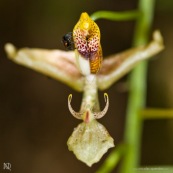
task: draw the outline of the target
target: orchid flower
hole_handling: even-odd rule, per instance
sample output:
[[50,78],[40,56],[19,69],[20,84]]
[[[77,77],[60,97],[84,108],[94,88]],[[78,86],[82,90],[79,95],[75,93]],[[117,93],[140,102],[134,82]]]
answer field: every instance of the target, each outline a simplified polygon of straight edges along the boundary
[[73,38],[75,50],[71,51],[55,50],[51,50],[32,48],[23,48],[18,50],[10,42],[4,46],[9,59],[18,64],[23,65],[46,75],[64,83],[74,89],[80,92],[83,92],[83,96],[80,111],[78,112],[71,107],[72,95],[70,94],[68,98],[68,106],[71,113],[75,118],[83,120],[83,122],[76,127],[67,143],[69,150],[73,151],[77,158],[85,163],[89,166],[99,161],[103,155],[109,148],[114,147],[114,141],[104,126],[97,121],[97,119],[102,118],[107,112],[109,105],[109,97],[105,92],[104,96],[106,104],[104,109],[100,111],[98,96],[98,89],[103,90],[108,89],[115,82],[130,71],[135,66],[142,61],[148,59],[162,50],[164,48],[162,38],[159,31],[155,31],[153,35],[153,40],[148,44],[133,48],[118,54],[111,55],[103,59],[102,54],[102,50],[100,42],[100,30],[96,23],[89,17],[87,13],[82,13],[80,18],[73,30],[72,36]]

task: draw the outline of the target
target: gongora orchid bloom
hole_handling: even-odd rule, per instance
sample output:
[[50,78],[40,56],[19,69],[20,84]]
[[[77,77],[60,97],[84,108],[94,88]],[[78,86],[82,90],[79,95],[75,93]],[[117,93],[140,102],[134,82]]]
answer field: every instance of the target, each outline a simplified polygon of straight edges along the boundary
[[84,121],[75,128],[67,143],[70,151],[73,151],[77,158],[85,163],[89,166],[99,161],[105,152],[110,148],[114,146],[113,140],[103,125],[100,124],[97,120],[105,115],[108,109],[109,103],[109,99],[107,94],[104,94],[106,105],[104,109],[100,111],[98,96],[98,89],[103,90],[107,89],[115,82],[131,70],[136,65],[141,61],[145,60],[161,51],[163,48],[162,37],[158,31],[154,32],[152,41],[146,45],[133,48],[121,53],[107,57],[102,60],[102,49],[100,43],[100,30],[96,23],[89,17],[87,13],[82,13],[80,18],[73,30],[72,36],[73,38],[75,51],[52,50],[24,48],[18,50],[11,44],[6,44],[5,49],[9,58],[15,62],[42,73],[64,83],[78,91],[83,92],[83,96],[80,111],[78,112],[71,107],[72,95],[69,95],[68,100],[68,106],[71,113],[75,118],[83,120]]

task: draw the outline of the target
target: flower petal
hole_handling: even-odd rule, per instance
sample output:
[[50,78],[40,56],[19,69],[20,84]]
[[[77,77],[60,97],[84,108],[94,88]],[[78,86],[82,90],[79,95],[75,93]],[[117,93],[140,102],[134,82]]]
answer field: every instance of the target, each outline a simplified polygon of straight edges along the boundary
[[75,128],[72,134],[67,143],[69,150],[74,152],[74,153],[78,159],[90,166],[95,163],[99,161],[104,154],[106,153],[109,148],[114,147],[114,141],[112,137],[109,134],[105,127],[101,124],[95,120],[92,121],[88,123],[86,123],[84,122],[78,125],[77,128]]
[[102,67],[97,76],[97,79],[98,87],[100,90],[104,90],[108,88],[114,83],[126,74],[131,70],[139,63],[144,60],[148,59],[158,53],[164,48],[163,41],[162,37],[159,31],[155,31],[153,34],[153,40],[146,45],[142,46],[135,47],[121,53],[109,56],[110,57],[105,58],[102,64]]
[[9,43],[5,45],[5,50],[7,54],[10,59],[18,64],[22,65],[37,71],[55,79],[56,79],[68,85],[74,89],[78,91],[82,91],[83,89],[84,84],[84,80],[77,67],[76,68],[76,63],[74,51],[68,51],[68,52],[60,50],[52,50],[33,48],[22,48],[18,50],[17,50],[15,46]]

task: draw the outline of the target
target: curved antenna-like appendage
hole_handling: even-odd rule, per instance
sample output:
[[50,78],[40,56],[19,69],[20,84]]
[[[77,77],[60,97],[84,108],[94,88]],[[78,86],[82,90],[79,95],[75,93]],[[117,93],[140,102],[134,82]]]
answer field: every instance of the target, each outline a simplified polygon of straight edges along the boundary
[[103,111],[99,112],[94,112],[93,114],[95,118],[95,119],[99,119],[103,117],[106,113],[108,109],[109,105],[109,98],[107,93],[104,93],[104,97],[106,104],[105,109],[104,107]]
[[70,112],[74,117],[78,119],[82,119],[82,117],[83,113],[79,112],[75,112],[72,107],[71,105],[72,95],[71,93],[68,97],[68,107]]

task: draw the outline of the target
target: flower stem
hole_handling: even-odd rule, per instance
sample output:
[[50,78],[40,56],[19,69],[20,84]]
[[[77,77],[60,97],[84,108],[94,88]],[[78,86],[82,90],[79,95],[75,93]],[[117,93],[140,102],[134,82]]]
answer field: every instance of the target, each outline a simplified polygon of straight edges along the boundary
[[138,18],[141,14],[139,11],[135,10],[131,11],[133,10],[129,11],[120,12],[108,11],[98,11],[94,13],[90,16],[94,21],[100,19],[105,19],[115,21],[133,20]]
[[100,111],[100,109],[98,97],[98,92],[97,85],[96,76],[94,75],[90,75],[85,77],[85,84],[82,100],[81,107],[80,111],[82,112],[85,111],[86,107],[88,106],[93,110],[91,111],[98,112]]
[[112,171],[119,162],[122,157],[123,154],[125,154],[125,150],[126,146],[124,144],[120,144],[120,145],[116,147],[116,150],[113,150],[102,165],[96,172],[97,173],[108,173]]
[[[126,154],[123,160],[121,169],[121,173],[132,173],[134,168],[139,166],[140,150],[141,133],[142,129],[142,120],[139,115],[139,110],[145,106],[146,96],[146,84],[147,66],[147,62],[143,62],[135,68],[132,72],[129,78],[129,84],[130,90],[127,110],[127,114],[125,130],[125,142],[128,146],[128,149]],[[155,0],[140,0],[138,9],[142,12],[142,16],[139,17],[137,21],[135,31],[133,43],[133,45],[137,46],[142,44],[146,44],[148,40],[148,33],[149,33],[152,22],[154,7]]]
[[157,108],[159,109],[155,108],[146,108],[148,109],[144,109],[140,111],[140,116],[143,120],[150,119],[173,119],[173,109],[165,109]]

